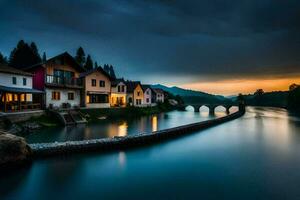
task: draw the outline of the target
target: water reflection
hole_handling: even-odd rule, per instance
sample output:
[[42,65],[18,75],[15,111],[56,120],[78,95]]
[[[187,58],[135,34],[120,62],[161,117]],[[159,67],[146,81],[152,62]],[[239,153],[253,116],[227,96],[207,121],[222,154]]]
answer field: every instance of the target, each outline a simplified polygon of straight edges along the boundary
[[152,117],[152,132],[154,132],[158,130],[158,126],[157,117],[156,115]]
[[221,111],[221,113],[217,108],[214,115],[210,115],[208,111],[205,107],[201,107],[200,112],[194,112],[193,109],[188,111],[175,111],[137,118],[132,119],[122,120],[100,121],[97,123],[86,125],[79,125],[71,127],[58,127],[50,128],[39,130],[28,135],[23,135],[29,143],[51,142],[58,141],[58,142],[65,141],[86,140],[90,139],[105,138],[111,138],[115,136],[123,136],[141,133],[151,133],[160,130],[197,122],[219,117],[225,116],[227,114]]
[[127,131],[128,127],[127,122],[123,121],[125,122],[122,122],[122,123],[118,125],[118,136],[126,136],[127,135]]

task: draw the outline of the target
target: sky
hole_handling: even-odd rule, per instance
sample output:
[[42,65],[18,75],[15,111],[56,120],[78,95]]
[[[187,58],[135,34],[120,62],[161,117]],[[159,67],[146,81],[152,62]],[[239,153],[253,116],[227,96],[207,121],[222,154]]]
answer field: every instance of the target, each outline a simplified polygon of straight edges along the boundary
[[289,85],[293,83],[300,83],[300,0],[38,0],[0,0],[0,52],[7,56],[19,40],[23,39],[28,42],[35,41],[39,48],[40,53],[46,52],[48,58],[67,51],[74,56],[78,47],[82,46],[87,54],[91,54],[93,60],[102,65],[107,62],[115,67],[116,74],[127,79],[140,80],[145,83],[155,84],[159,83],[169,86],[176,86],[218,94],[229,95],[254,92],[258,88],[262,88],[266,91],[287,90]]

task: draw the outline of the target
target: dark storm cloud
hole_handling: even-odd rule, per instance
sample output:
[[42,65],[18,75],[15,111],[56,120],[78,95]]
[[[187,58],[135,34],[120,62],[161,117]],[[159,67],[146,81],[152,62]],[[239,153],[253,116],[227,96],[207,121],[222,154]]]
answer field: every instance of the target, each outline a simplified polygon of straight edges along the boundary
[[18,39],[27,37],[36,41],[44,50],[53,54],[66,50],[73,51],[79,45],[83,45],[88,52],[101,63],[106,62],[116,65],[119,72],[128,77],[133,78],[139,76],[140,79],[146,78],[161,82],[163,77],[175,82],[171,77],[176,76],[178,81],[189,78],[194,81],[209,80],[227,78],[239,78],[247,76],[259,76],[263,74],[270,76],[281,76],[300,73],[300,20],[300,2],[296,0],[285,1],[277,0],[208,0],[204,1],[148,0],[100,0],[71,0],[49,1],[41,0],[7,1],[0,2],[0,22],[1,28],[0,51],[8,52],[7,48],[12,46],[11,41],[15,43]]

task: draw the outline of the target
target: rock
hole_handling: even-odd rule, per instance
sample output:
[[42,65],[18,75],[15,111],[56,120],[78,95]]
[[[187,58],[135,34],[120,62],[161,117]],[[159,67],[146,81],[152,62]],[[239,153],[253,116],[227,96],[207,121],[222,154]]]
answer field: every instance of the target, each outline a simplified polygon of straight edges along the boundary
[[23,130],[23,128],[16,124],[12,124],[8,130],[6,131],[13,134],[17,134],[22,132]]
[[29,161],[30,161],[31,156],[32,152],[30,147],[29,146],[26,142],[24,138],[20,137],[10,134],[6,133],[2,133],[1,135],[0,133],[0,167],[4,166],[17,165],[25,163]]
[[39,129],[42,127],[41,125],[35,122],[26,122],[26,123],[22,125],[24,130],[28,132]]

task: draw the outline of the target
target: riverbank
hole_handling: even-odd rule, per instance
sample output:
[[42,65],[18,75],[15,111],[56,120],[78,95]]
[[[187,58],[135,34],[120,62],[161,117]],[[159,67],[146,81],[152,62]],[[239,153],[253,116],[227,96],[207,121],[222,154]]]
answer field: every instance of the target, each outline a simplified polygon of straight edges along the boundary
[[173,138],[178,137],[197,131],[205,130],[205,129],[222,124],[229,121],[236,119],[244,115],[245,111],[239,111],[234,113],[227,116],[205,121],[176,127],[158,131],[156,131],[151,134],[141,134],[131,135],[120,137],[109,138],[77,141],[47,143],[29,144],[33,152],[33,157],[38,158],[42,157],[64,155],[68,154],[90,152],[97,151],[120,150],[141,146],[143,146],[164,141]]
[[[84,108],[80,109],[81,114],[86,118],[89,124],[97,123],[106,121],[111,120],[119,120],[131,118],[137,118],[143,116],[145,116],[167,112],[177,109],[177,107],[171,105],[166,103],[151,107],[135,107],[113,108],[86,109]],[[42,115],[36,117],[36,116],[31,117],[31,118],[13,123],[11,119],[4,119],[0,129],[17,135],[33,131],[39,129],[46,129],[48,128],[62,126],[61,121],[55,116],[50,112],[45,111]]]

